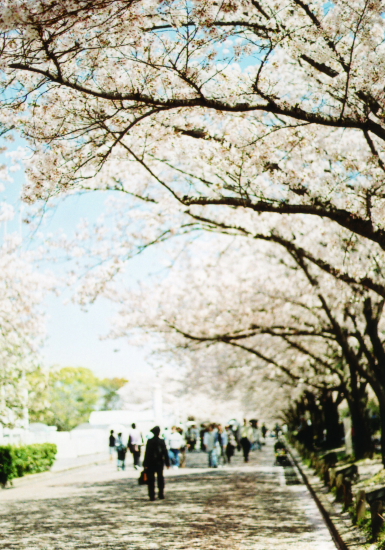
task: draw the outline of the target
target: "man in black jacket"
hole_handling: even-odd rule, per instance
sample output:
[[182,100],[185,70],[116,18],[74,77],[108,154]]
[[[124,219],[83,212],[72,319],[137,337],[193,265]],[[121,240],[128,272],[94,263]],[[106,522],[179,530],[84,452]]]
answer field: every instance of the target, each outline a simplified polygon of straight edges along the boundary
[[143,466],[146,468],[148,476],[148,488],[149,496],[151,501],[155,501],[155,474],[157,475],[158,493],[159,499],[164,499],[164,482],[163,469],[165,464],[169,469],[170,465],[168,452],[166,446],[165,441],[159,437],[160,431],[160,427],[156,426],[151,431],[155,436],[147,442]]

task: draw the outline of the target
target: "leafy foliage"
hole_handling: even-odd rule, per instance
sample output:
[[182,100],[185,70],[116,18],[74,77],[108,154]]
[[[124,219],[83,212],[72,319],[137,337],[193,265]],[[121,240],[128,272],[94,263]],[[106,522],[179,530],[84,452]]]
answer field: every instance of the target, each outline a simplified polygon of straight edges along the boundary
[[57,426],[59,431],[67,431],[88,420],[90,414],[93,410],[110,409],[117,405],[118,397],[117,390],[128,382],[125,378],[99,379],[90,369],[82,367],[65,367],[58,370],[46,371],[40,368],[32,373],[29,378],[30,388],[30,422],[41,422]]
[[5,487],[7,480],[11,478],[12,472],[13,471],[12,464],[12,457],[10,447],[0,447],[0,484]]
[[50,410],[52,417],[52,423],[58,427],[58,430],[70,430],[82,423],[88,421],[90,413],[96,408],[99,400],[99,390],[98,379],[89,368],[77,367],[65,367],[52,374],[49,390]]
[[50,378],[50,373],[48,369],[45,369],[40,366],[27,375],[28,387],[28,397],[29,419],[30,422],[40,422],[49,424],[51,415],[50,410],[49,390]]
[[5,484],[6,481],[14,478],[21,477],[28,474],[39,473],[49,470],[54,463],[57,452],[57,445],[49,443],[36,444],[17,446],[4,446],[0,447],[0,483]]
[[118,404],[120,398],[116,391],[122,387],[129,382],[123,378],[116,378],[105,378],[100,381],[100,387],[102,394],[100,408],[102,410],[112,410],[116,408]]
[[50,443],[44,443],[42,444],[34,444],[22,446],[11,446],[11,452],[13,467],[12,477],[21,477],[27,474],[38,473],[46,471],[53,465],[57,451],[57,445]]

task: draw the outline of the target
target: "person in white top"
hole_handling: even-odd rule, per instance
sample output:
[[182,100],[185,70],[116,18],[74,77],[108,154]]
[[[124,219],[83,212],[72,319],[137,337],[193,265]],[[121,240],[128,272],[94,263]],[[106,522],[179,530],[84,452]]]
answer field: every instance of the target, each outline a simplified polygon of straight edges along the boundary
[[178,468],[180,465],[180,448],[184,445],[184,441],[182,437],[178,432],[176,426],[173,426],[171,432],[168,437],[168,442],[169,454],[170,460],[172,465]]
[[129,431],[128,447],[133,456],[133,460],[134,468],[137,469],[140,465],[141,446],[143,445],[143,440],[142,435],[136,427],[136,423],[133,423],[130,432]]
[[257,420],[252,420],[254,421],[250,421],[250,423],[252,427],[252,450],[261,450],[261,436],[260,431]]

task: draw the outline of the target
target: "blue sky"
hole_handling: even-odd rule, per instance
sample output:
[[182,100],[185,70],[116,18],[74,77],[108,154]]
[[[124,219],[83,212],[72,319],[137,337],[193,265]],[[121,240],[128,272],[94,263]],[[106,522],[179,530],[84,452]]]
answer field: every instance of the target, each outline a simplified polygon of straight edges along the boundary
[[[136,371],[150,373],[151,369],[146,358],[151,350],[131,346],[124,340],[101,340],[100,337],[108,333],[110,319],[115,314],[117,306],[104,299],[99,299],[85,311],[75,304],[70,302],[70,291],[60,296],[49,295],[45,302],[47,314],[47,340],[42,352],[43,359],[46,365],[81,366],[91,368],[99,377],[133,377]],[[59,201],[57,207],[41,225],[39,231],[53,233],[61,229],[69,235],[83,218],[87,217],[91,222],[96,220],[104,210],[104,203],[107,197],[107,193],[90,192],[85,194],[69,196]],[[27,209],[19,199],[25,177],[22,168],[13,174],[14,182],[5,184],[5,191],[0,194],[0,201],[7,201],[13,205],[18,213],[13,221],[0,228],[0,239],[3,238],[5,230],[9,232],[21,230],[20,209]],[[144,255],[131,261],[130,271],[136,279],[144,277],[150,272],[155,270],[157,260],[155,251],[148,250]],[[25,241],[29,241],[28,226],[22,228]],[[10,164],[9,159],[3,154],[0,164]],[[60,269],[60,265],[47,265],[54,271]],[[17,141],[10,149],[15,149],[23,143]]]

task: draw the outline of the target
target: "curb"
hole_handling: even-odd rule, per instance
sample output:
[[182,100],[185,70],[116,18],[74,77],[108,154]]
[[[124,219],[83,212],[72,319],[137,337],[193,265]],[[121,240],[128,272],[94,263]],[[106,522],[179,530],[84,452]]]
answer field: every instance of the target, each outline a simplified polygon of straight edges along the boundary
[[302,478],[304,483],[315,501],[320,512],[329,530],[334,542],[339,550],[349,550],[335,526],[325,508],[322,504],[315,491],[311,485],[306,475],[303,471],[297,459],[295,458],[291,448],[289,446],[289,452],[292,459]]
[[21,487],[25,485],[36,483],[42,480],[58,475],[65,473],[72,470],[84,468],[88,468],[88,467],[107,463],[110,461],[105,458],[98,460],[94,461],[83,464],[68,466],[58,470],[52,470],[40,473],[34,474],[30,474],[19,478],[15,478],[8,482],[6,490]]
[[66,472],[71,470],[83,468],[92,466],[97,465],[105,464],[110,462],[108,458],[101,458],[101,459],[90,462],[83,464],[64,467],[62,469],[58,470],[52,470],[48,473],[54,474],[57,474]]
[[6,489],[10,489],[15,488],[22,486],[45,479],[49,478],[52,475],[50,471],[46,471],[48,472],[44,472],[35,474],[30,474],[19,478],[15,478],[9,481],[6,487]]
[[329,493],[326,492],[322,483],[313,471],[308,467],[304,465],[300,456],[288,443],[286,443],[292,460],[299,472],[305,484],[317,505],[338,550],[349,550],[367,547],[368,542],[363,535],[359,528],[352,524],[350,517],[347,513],[342,512],[342,507],[335,504]]

